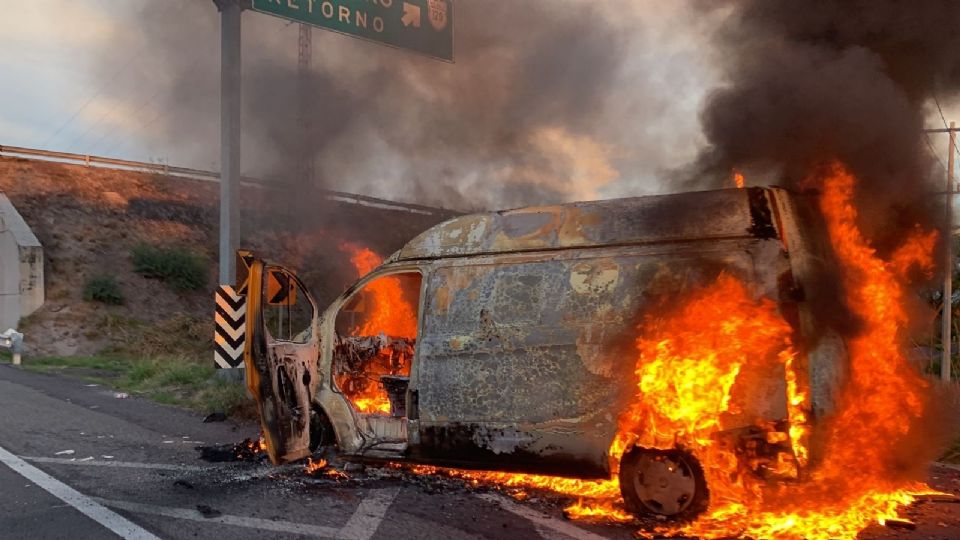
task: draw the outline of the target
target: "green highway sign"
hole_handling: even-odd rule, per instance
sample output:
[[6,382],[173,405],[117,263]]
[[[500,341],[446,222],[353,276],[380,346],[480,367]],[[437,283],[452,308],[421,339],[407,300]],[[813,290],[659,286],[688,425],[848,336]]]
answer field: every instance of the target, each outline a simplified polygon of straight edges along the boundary
[[453,61],[453,0],[252,0],[253,10],[343,33],[396,47],[413,51],[443,60]]

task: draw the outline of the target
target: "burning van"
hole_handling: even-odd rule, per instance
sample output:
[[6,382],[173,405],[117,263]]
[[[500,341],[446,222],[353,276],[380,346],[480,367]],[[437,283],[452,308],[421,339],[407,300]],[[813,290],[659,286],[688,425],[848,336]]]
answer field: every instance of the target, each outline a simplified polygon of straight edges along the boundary
[[[582,478],[610,478],[617,474],[626,507],[633,512],[687,518],[705,509],[710,493],[699,453],[691,449],[690,434],[704,435],[712,451],[724,450],[758,478],[799,478],[817,455],[815,419],[831,411],[844,353],[842,343],[818,325],[816,313],[832,302],[820,276],[829,271],[829,245],[820,219],[806,197],[776,188],[746,188],[540,207],[458,217],[424,232],[380,264],[362,249],[355,249],[354,264],[368,272],[321,314],[303,284],[290,271],[255,259],[249,274],[246,362],[247,384],[257,401],[269,455],[275,464],[305,458],[320,446],[334,445],[347,458],[368,461],[401,461],[469,469],[523,472]],[[739,292],[783,321],[778,333],[742,337],[772,342],[731,368],[737,381],[696,427],[682,427],[641,413],[644,402],[658,390],[637,385],[638,340],[655,335],[650,323],[690,290],[716,283],[736,284],[709,300],[713,310]],[[704,308],[702,322],[694,314],[679,328],[666,328],[667,336],[696,336],[716,319]],[[690,404],[682,399],[659,410],[668,420]],[[671,386],[683,385],[697,375],[671,373]],[[658,338],[642,347],[657,348],[665,343]],[[790,351],[784,342],[809,344]]]

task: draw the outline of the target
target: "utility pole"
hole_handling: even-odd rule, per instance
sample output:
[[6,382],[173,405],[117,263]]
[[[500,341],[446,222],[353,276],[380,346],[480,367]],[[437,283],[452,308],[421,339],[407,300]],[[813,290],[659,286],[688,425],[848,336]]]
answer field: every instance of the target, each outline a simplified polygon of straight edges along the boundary
[[951,382],[952,344],[952,280],[954,271],[953,236],[953,219],[954,165],[954,160],[956,137],[955,123],[951,121],[949,128],[947,187],[946,222],[947,232],[946,253],[947,269],[944,281],[944,308],[942,318],[942,337],[944,345],[944,358],[941,363],[941,377],[944,382]]
[[221,15],[221,161],[220,186],[219,278],[220,284],[232,284],[235,279],[235,252],[239,244],[237,225],[240,179],[241,151],[241,28],[242,0],[214,0]]
[[308,186],[313,187],[313,173],[314,169],[309,139],[309,135],[311,130],[309,109],[310,105],[310,83],[309,78],[312,61],[312,30],[310,25],[300,23],[299,28],[298,57],[298,117],[299,141],[296,182]]
[[954,261],[953,244],[954,240],[953,231],[954,175],[956,144],[956,135],[957,129],[953,121],[947,129],[923,130],[927,133],[949,133],[946,193],[947,201],[945,207],[946,261],[946,271],[944,276],[941,339],[943,349],[941,363],[941,379],[948,384],[951,380],[952,344],[952,282],[955,265]]

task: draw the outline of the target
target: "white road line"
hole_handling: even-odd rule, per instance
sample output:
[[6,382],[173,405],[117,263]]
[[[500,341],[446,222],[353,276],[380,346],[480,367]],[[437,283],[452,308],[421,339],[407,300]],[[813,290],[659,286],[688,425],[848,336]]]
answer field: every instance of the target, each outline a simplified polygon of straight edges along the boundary
[[314,525],[287,521],[271,520],[233,515],[222,515],[214,517],[205,517],[196,509],[170,507],[107,499],[95,499],[101,504],[114,508],[131,512],[208,523],[216,523],[233,526],[263,530],[267,531],[341,540],[369,540],[375,534],[386,515],[387,511],[399,492],[399,488],[376,491],[368,498],[362,500],[349,520],[342,528]]
[[547,527],[541,524],[534,523],[533,525],[536,532],[540,538],[547,540],[558,540],[556,539],[568,540],[572,538],[566,535],[547,528]]
[[42,471],[34,467],[15,455],[0,447],[0,461],[16,472],[93,520],[123,538],[137,540],[159,540],[156,536],[77,491]]
[[240,516],[228,515],[206,518],[199,511],[192,509],[159,506],[125,501],[101,499],[96,499],[101,503],[107,506],[136,513],[161,516],[185,520],[209,523],[215,523],[240,527],[258,529],[267,531],[325,538],[337,538],[338,528],[329,527],[283,521],[278,521]]
[[338,538],[350,540],[369,540],[375,534],[393,501],[399,493],[399,488],[381,490],[372,496],[362,500],[357,509],[345,525],[339,532]]
[[85,466],[94,466],[124,468],[151,469],[190,472],[198,472],[214,469],[217,467],[206,467],[174,464],[148,463],[117,461],[90,460],[84,461],[73,459],[42,457],[20,456],[24,460],[38,463],[42,463]]
[[590,532],[560,520],[553,518],[529,508],[521,506],[499,495],[486,493],[477,495],[477,497],[497,504],[503,509],[526,519],[531,522],[536,526],[545,527],[557,533],[579,540],[608,540],[604,537]]

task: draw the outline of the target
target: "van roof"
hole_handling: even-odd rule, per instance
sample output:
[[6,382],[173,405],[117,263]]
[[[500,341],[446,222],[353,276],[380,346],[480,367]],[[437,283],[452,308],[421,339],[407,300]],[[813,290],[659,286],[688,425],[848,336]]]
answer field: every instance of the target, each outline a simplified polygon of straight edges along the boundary
[[773,195],[771,188],[746,188],[694,192],[534,207],[461,216],[432,227],[412,240],[391,257],[392,261],[606,246],[749,237],[776,237],[768,197]]

